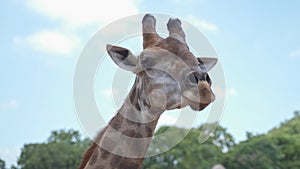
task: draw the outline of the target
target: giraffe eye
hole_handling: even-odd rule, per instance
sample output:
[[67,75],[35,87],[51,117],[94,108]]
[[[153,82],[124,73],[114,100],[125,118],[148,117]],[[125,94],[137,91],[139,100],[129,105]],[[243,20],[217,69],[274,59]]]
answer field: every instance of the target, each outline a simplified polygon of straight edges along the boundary
[[186,76],[186,80],[188,84],[192,85],[196,85],[200,82],[198,81],[206,81],[210,86],[212,83],[211,84],[211,80],[208,74],[206,73],[190,72],[192,73],[190,73]]
[[195,72],[191,72],[193,73],[188,74],[187,78],[187,82],[194,85],[197,84],[198,84],[198,83],[200,79],[198,78],[198,74]]

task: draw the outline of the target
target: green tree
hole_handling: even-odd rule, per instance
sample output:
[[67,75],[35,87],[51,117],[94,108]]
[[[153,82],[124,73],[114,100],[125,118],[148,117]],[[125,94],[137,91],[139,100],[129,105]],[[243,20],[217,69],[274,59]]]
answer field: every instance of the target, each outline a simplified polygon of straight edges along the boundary
[[270,133],[267,134],[272,135],[286,135],[284,134],[293,135],[299,137],[300,135],[300,116],[295,113],[294,112],[295,116],[293,118],[282,123],[281,124],[279,128],[275,128],[268,132]]
[[[208,143],[212,143],[219,148],[222,152],[226,152],[230,150],[234,147],[235,143],[233,136],[227,131],[227,129],[221,126],[217,126],[217,128],[211,133],[210,137],[207,142]],[[199,127],[198,130],[203,130],[204,125],[203,125]],[[207,125],[215,125],[213,124],[204,124]]]
[[282,159],[283,155],[279,147],[276,143],[276,141],[272,139],[273,138],[267,136],[261,135],[262,136],[258,136],[252,137],[246,141],[241,143],[234,147],[234,149],[227,154],[227,158],[224,162],[226,168],[235,169],[255,169],[259,168],[264,169],[275,169],[280,168],[280,160]]
[[77,143],[81,141],[80,137],[81,137],[78,131],[71,130],[67,131],[67,132],[63,130],[58,130],[60,131],[52,131],[52,132],[49,138],[48,137],[48,142],[51,143],[65,143],[70,144]]
[[5,169],[5,161],[0,158],[0,169]]
[[295,111],[294,113],[294,117],[291,119],[281,124],[279,128],[274,128],[267,134],[275,140],[281,151],[284,155],[282,159],[281,160],[281,167],[289,169],[300,168],[300,160],[299,162],[300,156],[300,119],[299,112]]
[[248,140],[242,142],[236,146],[226,155],[225,166],[232,169],[241,169],[239,168],[248,169],[261,168],[266,169],[271,168],[269,169],[280,168],[289,169],[300,168],[300,116],[296,113],[294,113],[295,116],[291,119],[284,122],[277,128],[272,129],[268,133],[264,135],[254,136],[251,134],[247,134]]
[[300,111],[294,111],[294,115],[295,117],[299,117],[300,115]]
[[10,169],[18,169],[16,166],[12,165]]
[[18,158],[18,163],[21,169],[72,169],[77,168],[83,153],[88,147],[89,141],[80,139],[80,134],[76,131],[70,130],[68,131],[62,130],[52,132],[46,143],[32,144],[26,144],[22,149],[21,155],[19,159]]
[[281,168],[289,169],[300,168],[300,160],[299,162],[300,156],[300,137],[298,137],[295,135],[290,135],[285,134],[277,136],[272,136],[273,140],[275,140],[278,146],[283,154],[283,156],[280,161],[281,163]]
[[[158,129],[154,136],[162,134],[160,140],[153,140],[151,144],[154,145],[149,148],[148,152],[154,152],[158,153],[169,148],[167,143],[176,143],[176,138],[185,136],[183,140],[170,150],[159,155],[144,159],[143,168],[148,169],[158,169],[162,168],[167,169],[210,169],[214,164],[221,163],[227,168],[234,169],[254,169],[258,168],[265,169],[291,169],[300,168],[300,117],[299,112],[295,112],[293,118],[282,123],[278,128],[274,128],[264,135],[254,135],[251,133],[247,133],[247,140],[235,145],[233,137],[229,134],[225,128],[219,126],[209,135],[210,137],[204,144],[199,144],[199,134],[209,128],[213,128],[214,124],[205,124],[197,128],[192,129],[189,131],[183,128],[165,126]],[[71,130],[67,131],[61,130],[52,132],[46,143],[32,144],[26,144],[22,149],[21,155],[18,160],[19,168],[24,169],[63,169],[76,168],[81,158],[82,153],[86,150],[90,143],[88,139],[82,140],[79,132]],[[0,169],[5,169],[5,162],[0,159]],[[17,169],[13,165],[10,169]],[[169,131],[164,133],[167,129]]]
[[[143,168],[148,169],[158,169],[162,168],[167,169],[204,169],[211,168],[214,164],[218,163],[222,163],[223,159],[222,154],[224,149],[230,149],[233,147],[234,143],[233,137],[227,133],[226,129],[221,127],[217,127],[215,131],[212,133],[210,138],[204,143],[200,144],[199,141],[199,135],[203,129],[204,125],[203,125],[196,129],[191,129],[181,142],[173,148],[167,152],[153,157],[145,158],[143,165]],[[174,127],[161,127],[156,133],[157,136],[167,130],[168,130],[168,134],[164,134],[160,137],[164,137],[159,142],[155,142],[155,141],[151,144],[155,144],[156,149],[150,149],[147,151],[154,151],[159,152],[161,147],[162,148],[168,145],[164,143],[172,142],[178,135],[182,135],[187,132],[186,129]]]
[[252,138],[254,135],[254,134],[250,132],[246,132],[246,136],[248,140]]

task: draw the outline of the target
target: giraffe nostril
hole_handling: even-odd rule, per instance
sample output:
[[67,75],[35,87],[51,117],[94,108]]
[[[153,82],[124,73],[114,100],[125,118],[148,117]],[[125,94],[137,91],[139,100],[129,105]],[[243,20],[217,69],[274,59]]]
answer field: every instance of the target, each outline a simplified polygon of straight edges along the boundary
[[205,82],[206,81],[210,84],[208,85],[212,85],[212,83],[210,78],[208,74],[206,74]]

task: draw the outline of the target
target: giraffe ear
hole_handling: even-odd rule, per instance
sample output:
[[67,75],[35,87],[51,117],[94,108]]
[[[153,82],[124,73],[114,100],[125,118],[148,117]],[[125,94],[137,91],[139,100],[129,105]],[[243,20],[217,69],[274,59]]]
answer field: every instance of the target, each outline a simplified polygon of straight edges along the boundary
[[137,63],[138,62],[137,57],[134,56],[128,49],[120,47],[107,44],[106,47],[108,53],[114,62],[121,68],[125,70],[126,70],[130,71],[135,72]]
[[197,58],[197,59],[200,64],[201,69],[205,72],[209,72],[216,64],[217,62],[217,58],[204,58],[200,57],[202,58]]

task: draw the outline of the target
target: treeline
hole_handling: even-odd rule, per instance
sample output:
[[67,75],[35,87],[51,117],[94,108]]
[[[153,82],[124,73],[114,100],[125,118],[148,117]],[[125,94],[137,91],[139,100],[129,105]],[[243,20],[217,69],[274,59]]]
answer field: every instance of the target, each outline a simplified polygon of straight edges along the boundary
[[[224,127],[218,126],[211,136],[205,143],[199,144],[199,134],[205,125],[190,130],[185,138],[173,148],[165,153],[153,157],[145,158],[143,165],[143,169],[209,169],[216,164],[221,164],[228,169],[293,169],[300,168],[300,112],[295,112],[293,118],[280,124],[280,126],[271,130],[267,133],[262,135],[254,135],[247,132],[247,140],[236,144],[233,137]],[[82,153],[86,150],[91,143],[86,137],[84,140],[78,131],[70,130],[61,130],[57,131],[53,131],[48,139],[45,143],[31,144],[27,144],[22,148],[21,153],[18,159],[18,166],[11,166],[10,169],[73,169],[77,168],[81,158]],[[164,126],[157,130],[156,135],[168,130],[168,134],[164,134],[162,140],[168,141],[178,134],[185,132],[186,129],[181,128]],[[5,165],[4,161],[0,159],[0,169],[8,169]],[[159,147],[163,143],[154,141],[152,145]],[[156,149],[149,149],[149,151],[160,151]]]
[[[176,147],[165,153],[160,155],[145,159],[144,164],[144,169],[158,169],[162,168],[167,169],[209,169],[216,164],[221,164],[228,169],[296,169],[300,168],[300,117],[299,112],[295,112],[293,118],[281,124],[280,127],[273,129],[266,134],[262,135],[254,135],[250,133],[247,133],[247,140],[239,143],[240,144],[235,144],[234,139],[231,134],[227,132],[225,128],[221,127],[217,128],[208,141],[203,144],[199,144],[198,140],[200,131],[202,131],[202,126],[196,129],[191,130],[182,142],[179,143]],[[175,128],[174,134],[183,129]],[[170,135],[164,140],[172,139],[172,135]],[[157,131],[159,132],[166,129],[162,128]]]
[[[53,131],[45,143],[25,144],[22,149],[19,157],[17,162],[19,166],[11,166],[11,169],[76,169],[78,165],[81,158],[82,153],[86,150],[90,143],[90,139],[82,139],[82,137],[78,131],[71,130],[65,131],[67,130],[60,130],[58,131]],[[0,163],[0,169],[5,169],[5,163]]]

